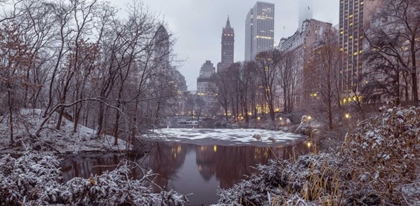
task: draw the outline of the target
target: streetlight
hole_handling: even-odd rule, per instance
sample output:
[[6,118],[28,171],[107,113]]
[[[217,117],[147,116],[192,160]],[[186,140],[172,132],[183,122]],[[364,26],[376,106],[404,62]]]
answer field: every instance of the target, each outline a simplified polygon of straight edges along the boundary
[[345,116],[346,119],[349,119],[350,118],[350,114],[348,113],[346,113]]

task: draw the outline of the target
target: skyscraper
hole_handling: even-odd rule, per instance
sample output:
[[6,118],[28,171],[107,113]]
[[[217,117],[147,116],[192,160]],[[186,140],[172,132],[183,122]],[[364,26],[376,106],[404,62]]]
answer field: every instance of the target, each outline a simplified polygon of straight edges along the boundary
[[155,44],[156,44],[155,54],[155,58],[157,58],[157,61],[160,61],[164,63],[166,67],[169,66],[165,64],[169,64],[170,56],[170,39],[169,35],[167,31],[163,25],[160,25],[156,32]]
[[252,9],[248,12],[245,23],[245,60],[248,61],[253,60],[258,53],[269,50],[273,49],[274,45],[274,21],[275,9],[274,4],[270,3],[262,2],[257,2]]
[[212,92],[214,92],[211,89],[211,85],[214,83],[213,78],[212,78],[215,72],[215,69],[212,62],[211,64],[211,61],[207,60],[206,61],[202,66],[200,70],[200,74],[198,78],[197,79],[197,93],[200,95],[204,96],[208,95]]
[[[205,104],[205,106],[203,109],[203,114],[209,114],[208,112],[212,105],[213,105],[218,101],[215,97],[216,93],[215,92],[215,84],[214,79],[215,69],[212,62],[208,60],[206,60],[206,61],[202,66],[200,70],[200,74],[198,78],[197,79],[197,95],[201,97]],[[204,105],[199,105],[202,106]]]
[[342,67],[340,71],[340,86],[344,92],[344,96],[351,96],[358,95],[362,85],[363,63],[362,55],[364,47],[364,31],[365,25],[369,23],[372,14],[378,6],[378,1],[354,0],[340,0],[340,10],[339,25],[340,31],[339,43],[340,49],[343,53]]
[[223,69],[228,68],[234,61],[234,29],[231,27],[229,17],[228,18],[226,24],[222,31],[221,44],[221,62],[218,63],[217,68],[218,72]]
[[298,29],[300,31],[302,31],[302,25],[305,20],[309,20],[312,19],[313,15],[313,0],[299,0],[299,12]]

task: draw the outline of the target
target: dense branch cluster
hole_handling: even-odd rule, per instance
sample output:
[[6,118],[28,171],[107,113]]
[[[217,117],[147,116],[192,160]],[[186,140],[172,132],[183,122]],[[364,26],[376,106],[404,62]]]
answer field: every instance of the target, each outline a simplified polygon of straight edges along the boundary
[[59,114],[55,128],[59,129],[64,118],[74,121],[74,132],[76,132],[78,123],[97,130],[97,135],[104,133],[111,134],[117,138],[122,135],[126,138],[133,137],[141,130],[158,124],[161,115],[173,111],[168,109],[175,105],[175,97],[178,92],[178,82],[182,76],[171,63],[173,58],[171,48],[173,40],[164,27],[162,22],[140,2],[134,1],[127,7],[127,11],[123,17],[115,7],[104,1],[97,0],[64,1],[34,0],[25,0],[16,2],[6,1],[6,4],[14,5],[0,15],[0,93],[1,100],[0,115],[7,115],[10,128],[8,132],[12,143],[13,137],[16,111],[21,108],[38,108],[44,111],[43,118],[49,118],[55,111]]
[[[215,86],[214,91],[217,93],[216,98],[220,106],[222,107],[227,121],[229,114],[234,116],[236,121],[240,121],[239,117],[242,117],[244,121],[248,124],[252,118],[255,119],[258,114],[269,114],[269,121],[275,122],[275,113],[280,111],[280,106],[284,112],[291,112],[298,96],[298,81],[300,81],[299,73],[296,69],[296,64],[293,62],[299,58],[291,52],[282,52],[278,50],[272,50],[258,54],[255,61],[245,62],[238,62],[233,64],[229,67],[218,72],[215,76]],[[280,88],[281,92],[278,92]]]
[[378,102],[387,99],[392,99],[398,104],[403,101],[413,101],[417,104],[419,100],[418,93],[418,67],[420,55],[420,5],[419,1],[413,0],[382,0],[378,11],[373,15],[371,23],[367,26],[365,34],[367,41],[368,49],[364,55],[369,69],[365,71],[365,76],[367,83],[363,91],[365,97],[367,102]]

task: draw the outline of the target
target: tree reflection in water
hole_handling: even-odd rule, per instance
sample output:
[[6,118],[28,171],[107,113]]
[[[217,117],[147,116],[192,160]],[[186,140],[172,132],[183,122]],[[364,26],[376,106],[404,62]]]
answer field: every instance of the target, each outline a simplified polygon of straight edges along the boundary
[[[154,186],[154,190],[158,193],[161,189],[174,189],[182,193],[195,193],[191,198],[193,204],[206,204],[217,202],[216,191],[217,187],[225,188],[229,188],[242,179],[256,171],[252,168],[258,164],[267,164],[269,159],[295,159],[298,155],[310,152],[314,148],[314,145],[303,143],[287,146],[264,147],[246,146],[196,145],[176,142],[156,142],[152,148],[150,153],[143,157],[130,157],[129,159],[135,161],[144,168],[153,170],[157,175],[154,181],[159,186]],[[66,157],[61,163],[63,174],[63,181],[67,181],[74,177],[82,177],[87,178],[91,174],[101,174],[107,170],[113,170],[118,164],[120,160],[127,157],[123,155],[109,154],[80,154]],[[142,174],[141,168],[132,168],[132,178],[141,178]],[[212,196],[207,193],[214,193]]]

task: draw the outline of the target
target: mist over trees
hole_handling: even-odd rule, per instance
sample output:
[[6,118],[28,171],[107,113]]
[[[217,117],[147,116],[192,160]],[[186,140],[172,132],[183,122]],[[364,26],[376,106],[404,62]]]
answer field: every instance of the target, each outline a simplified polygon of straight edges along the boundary
[[10,127],[9,136],[12,143],[14,142],[13,128],[19,108],[34,108],[43,110],[43,123],[35,135],[39,135],[45,123],[49,121],[53,114],[58,114],[55,129],[60,130],[63,118],[73,121],[73,132],[77,132],[78,124],[96,129],[96,135],[111,134],[115,137],[115,145],[119,138],[134,138],[136,134],[159,124],[160,117],[173,111],[170,106],[175,106],[179,73],[173,63],[172,47],[174,40],[164,27],[165,23],[161,21],[157,15],[150,11],[140,1],[133,1],[128,5],[124,16],[120,15],[117,8],[105,1],[95,0],[63,1],[25,0],[15,2],[7,1],[0,2],[0,4],[11,5],[0,16],[0,96],[2,100],[0,113],[7,116]]

